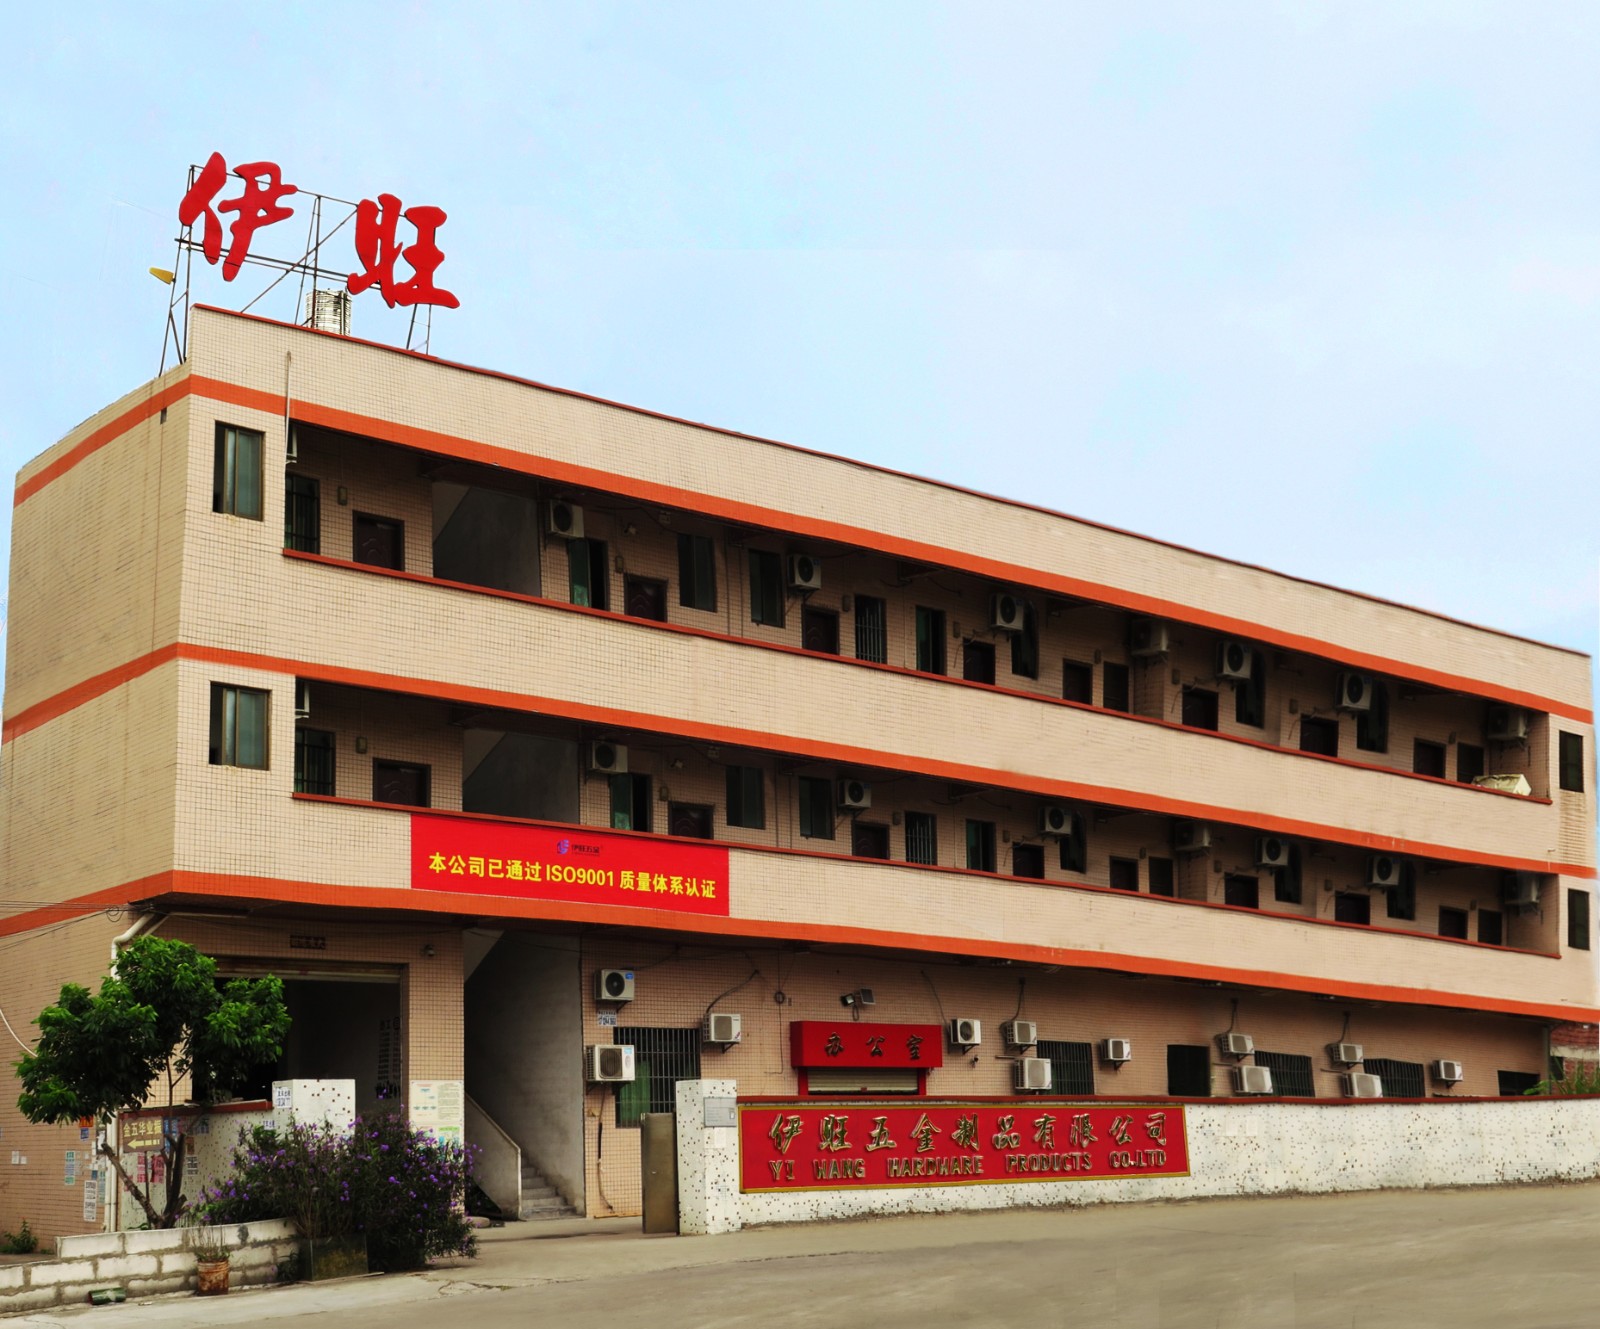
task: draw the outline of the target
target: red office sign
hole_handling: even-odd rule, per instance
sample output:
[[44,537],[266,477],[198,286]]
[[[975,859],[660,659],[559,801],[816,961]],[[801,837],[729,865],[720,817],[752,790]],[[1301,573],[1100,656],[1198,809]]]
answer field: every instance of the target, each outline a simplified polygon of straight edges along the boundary
[[826,1067],[929,1070],[943,1065],[942,1031],[940,1026],[857,1022],[847,1020],[795,1021],[790,1023],[791,1065],[797,1068],[821,1068]]
[[725,917],[729,912],[728,876],[729,856],[725,847],[597,831],[584,827],[554,828],[416,813],[411,818],[411,883],[413,888],[484,895],[652,908]]
[[744,1102],[739,1105],[740,1188],[746,1192],[890,1188],[1188,1175],[1189,1167],[1184,1110],[1181,1104],[1101,1104],[1042,1098],[1012,1100],[860,1102],[825,1104]]

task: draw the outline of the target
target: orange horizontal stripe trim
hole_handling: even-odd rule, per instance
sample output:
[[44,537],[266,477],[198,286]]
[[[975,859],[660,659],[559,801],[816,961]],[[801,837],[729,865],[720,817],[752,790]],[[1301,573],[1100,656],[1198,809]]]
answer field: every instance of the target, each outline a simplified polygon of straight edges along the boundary
[[151,893],[170,888],[170,873],[160,873],[118,886],[104,889],[66,900],[58,904],[42,905],[5,919],[0,919],[0,937],[15,935],[86,916],[110,908],[124,908]]
[[6,720],[0,733],[0,741],[7,743],[20,736],[178,657],[179,647],[169,645],[85,680],[51,697],[41,701]]
[[283,550],[283,558],[332,567],[350,572],[435,587],[623,624],[643,629],[713,641],[738,647],[806,658],[837,666],[856,668],[1007,696],[1047,705],[1195,735],[1313,762],[1324,763],[1468,791],[1474,795],[1507,798],[1544,805],[1553,803],[1549,797],[1522,795],[1347,758],[1313,753],[1235,734],[1198,728],[1162,718],[1118,711],[1008,686],[980,683],[944,674],[932,674],[896,665],[816,652],[790,644],[734,635],[689,624],[629,617],[623,613],[537,596],[287,549]]
[[398,888],[360,887],[262,877],[177,870],[77,901],[85,914],[98,906],[90,900],[112,894],[126,900],[165,892],[347,908],[380,908],[419,912],[651,928],[740,939],[793,940],[993,958],[1084,969],[1104,969],[1168,978],[1185,978],[1343,998],[1585,1022],[1600,1020],[1600,1009],[1555,1003],[1499,1000],[1474,994],[1331,979],[1092,950],[1011,943],[903,931],[823,924],[685,915],[673,911],[490,897]]
[[[572,485],[615,492],[648,503],[681,508],[779,532],[812,537],[968,571],[976,575],[1184,622],[1356,667],[1542,711],[1588,724],[1593,723],[1593,709],[1529,691],[1386,657],[1174,601],[918,541],[551,459],[305,401],[294,401],[294,415],[306,422]],[[192,374],[99,429],[16,490],[17,505],[142,418],[190,392],[249,409],[278,412],[290,406],[284,395]],[[654,414],[559,389],[529,385],[634,413]],[[675,422],[764,443],[761,439],[684,421]],[[1030,505],[979,495],[997,502],[1047,513]],[[1128,535],[1081,519],[1060,517],[1090,527]],[[1513,635],[1462,623],[1474,630],[1526,641]],[[1423,610],[1407,609],[1422,616],[1458,622]],[[1248,564],[1236,564],[1271,575],[1283,576]],[[1579,653],[1530,641],[1543,648]],[[809,450],[778,444],[801,454]],[[1360,598],[1361,594],[1323,587]]]
[[1055,798],[1114,804],[1142,811],[1196,820],[1218,820],[1298,838],[1321,839],[1389,853],[1402,853],[1468,864],[1594,878],[1597,868],[1501,854],[1486,854],[1409,838],[1388,836],[1166,796],[1022,774],[927,757],[912,757],[885,751],[674,717],[664,717],[563,699],[538,696],[225,649],[185,644],[178,649],[181,658],[279,673],[390,692],[405,692],[445,701],[521,711],[533,711],[610,727],[636,728],[719,745],[781,751],[823,762],[899,770],[964,783],[1015,789]]
[[129,429],[189,394],[189,380],[186,376],[131,407],[93,431],[57,458],[32,475],[17,483],[14,493],[14,507],[19,506],[31,496],[73,468],[80,462],[116,439]]

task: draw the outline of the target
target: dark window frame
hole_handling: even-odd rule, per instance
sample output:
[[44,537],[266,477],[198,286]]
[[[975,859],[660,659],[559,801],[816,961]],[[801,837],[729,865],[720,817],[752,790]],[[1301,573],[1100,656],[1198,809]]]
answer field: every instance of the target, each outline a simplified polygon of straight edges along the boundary
[[[1108,882],[1111,888],[1134,893],[1140,890],[1140,864],[1137,858],[1114,856],[1108,859]],[[1119,876],[1125,879],[1119,881]]]
[[1212,1051],[1209,1045],[1167,1044],[1167,1092],[1169,1096],[1190,1098],[1211,1097],[1214,1091]]
[[760,830],[765,829],[765,772],[761,767],[736,764],[726,766],[726,801],[725,822],[726,826]]
[[653,1026],[618,1026],[613,1031],[612,1043],[634,1047],[635,1080],[616,1085],[615,1125],[623,1129],[638,1128],[645,1113],[675,1113],[675,1086],[678,1081],[701,1078],[701,1030],[697,1027],[687,1029]]
[[1092,706],[1094,701],[1094,687],[1093,666],[1082,662],[1062,659],[1062,696],[1064,700]]
[[1094,1077],[1095,1069],[1094,1045],[1089,1042],[1040,1039],[1035,1047],[1035,1055],[1051,1063],[1051,1094],[1075,1097],[1088,1097],[1096,1094]]
[[1042,881],[1045,877],[1045,864],[1044,847],[1042,843],[1013,843],[1012,848],[1011,875],[1018,877]]
[[316,555],[320,554],[320,480],[291,470],[285,476],[285,549]]
[[1583,735],[1565,730],[1559,732],[1558,776],[1559,788],[1567,792],[1584,792],[1586,783],[1585,772]]
[[947,623],[944,610],[917,605],[915,609],[916,671],[945,677],[948,671],[948,660],[946,640]]
[[[270,690],[212,681],[210,685],[210,727],[209,764],[259,770],[270,769]],[[258,728],[258,732],[248,736],[253,742],[241,743],[241,722]],[[250,720],[247,713],[254,713],[256,720]],[[247,698],[248,706],[240,706]]]
[[968,871],[996,872],[997,837],[996,823],[991,820],[966,818],[966,867]]
[[832,780],[824,777],[800,776],[797,780],[798,829],[801,838],[835,840],[837,819],[834,807],[834,788]]
[[1426,1097],[1426,1077],[1424,1064],[1385,1058],[1368,1057],[1362,1065],[1366,1073],[1378,1075],[1382,1081],[1383,1098],[1403,1098],[1418,1099]]
[[678,536],[679,572],[679,602],[682,607],[704,612],[717,612],[716,543],[711,536],[680,532]]
[[1438,935],[1446,938],[1466,940],[1468,936],[1469,919],[1468,910],[1453,906],[1441,905],[1439,908]]
[[1250,653],[1251,671],[1249,679],[1237,681],[1234,686],[1235,700],[1235,721],[1240,725],[1260,729],[1265,727],[1267,702],[1266,662],[1264,652],[1254,648]]
[[610,602],[609,597],[610,567],[606,541],[589,538],[578,538],[566,540],[568,560],[569,588],[569,600],[573,604],[609,612]]
[[937,865],[938,849],[937,814],[912,810],[904,813],[905,862],[923,865]]
[[887,662],[888,616],[887,602],[884,598],[857,594],[854,599],[853,610],[854,647],[856,659],[881,664]]
[[[214,447],[213,512],[253,520],[264,520],[264,467],[265,437],[263,432],[218,421],[215,426]],[[240,484],[241,475],[245,476],[245,485]]]
[[1567,888],[1568,919],[1568,949],[1591,950],[1591,934],[1592,898],[1589,890],[1581,888]]
[[336,796],[337,766],[337,747],[335,731],[305,726],[297,726],[295,732],[294,775],[294,792],[329,797]]
[[774,551],[751,548],[748,553],[751,622],[778,628],[785,627],[787,595],[782,555]]
[[[395,806],[431,807],[431,779],[432,771],[431,764],[375,757],[372,761],[373,801]],[[387,768],[393,770],[413,770],[420,773],[421,801],[413,803],[393,803],[378,798],[379,772],[380,768]]]
[[1371,704],[1367,709],[1355,712],[1357,749],[1363,751],[1387,753],[1389,745],[1389,707],[1388,688],[1386,680],[1374,677],[1372,681],[1372,691]]
[[1101,666],[1101,707],[1106,710],[1126,714],[1131,713],[1131,671],[1126,663],[1107,661]]
[[1448,768],[1446,744],[1416,737],[1413,741],[1413,773],[1434,778],[1444,779]]
[[1272,1072],[1272,1097],[1316,1098],[1312,1056],[1307,1055],[1257,1050],[1254,1054],[1255,1065],[1266,1067]]
[[1040,671],[1040,647],[1037,615],[1032,604],[1026,601],[1019,601],[1022,609],[1022,627],[1020,631],[1011,634],[1010,666],[1012,675],[1037,681]]
[[[405,524],[404,520],[375,513],[356,511],[352,513],[352,561],[368,566],[382,567],[398,571],[404,571],[406,549]],[[394,556],[397,561],[393,563],[374,563],[362,558],[360,535],[364,523],[377,527],[392,527],[395,533]]]

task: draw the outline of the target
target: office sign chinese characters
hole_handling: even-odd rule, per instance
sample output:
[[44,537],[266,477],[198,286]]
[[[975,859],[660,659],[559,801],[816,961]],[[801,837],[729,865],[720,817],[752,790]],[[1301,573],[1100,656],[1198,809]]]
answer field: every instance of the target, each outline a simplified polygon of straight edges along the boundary
[[411,882],[413,889],[660,909],[684,913],[727,916],[729,854],[725,847],[602,832],[582,827],[540,827],[445,816],[415,815],[411,818]]
[[934,1101],[839,1103],[740,1103],[739,1108],[740,1189],[746,1192],[913,1187],[1188,1175],[1189,1165],[1183,1105],[1091,1104],[1054,1099],[1029,1098],[967,1102]]

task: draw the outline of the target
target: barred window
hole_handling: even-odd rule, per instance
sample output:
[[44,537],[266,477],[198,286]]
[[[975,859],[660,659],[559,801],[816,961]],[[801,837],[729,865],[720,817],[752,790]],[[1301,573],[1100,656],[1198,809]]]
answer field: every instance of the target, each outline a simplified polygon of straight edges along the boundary
[[937,826],[935,814],[909,811],[905,815],[906,862],[931,865],[937,864]]
[[1037,1055],[1049,1061],[1051,1066],[1051,1092],[1068,1095],[1093,1095],[1095,1091],[1093,1047],[1092,1043],[1049,1040],[1040,1040],[1036,1046]]
[[886,603],[882,598],[858,595],[855,600],[855,654],[858,659],[880,663],[887,662]]
[[1367,1057],[1363,1064],[1364,1071],[1381,1077],[1384,1098],[1400,1098],[1419,1099],[1426,1096],[1423,1064],[1396,1060]]
[[298,793],[333,796],[335,792],[335,734],[331,731],[308,728],[296,728],[295,735],[294,791]]
[[1315,1097],[1312,1060],[1309,1056],[1258,1051],[1254,1055],[1255,1064],[1271,1070],[1273,1082],[1273,1095],[1280,1097]]
[[290,472],[286,477],[285,512],[285,549],[314,554],[320,553],[320,491],[319,480]]
[[680,1080],[698,1079],[700,1074],[700,1029],[619,1027],[614,1030],[613,1043],[634,1047],[635,1080],[618,1084],[616,1099],[616,1126],[637,1128],[644,1113],[671,1113],[675,1111],[675,1085]]

